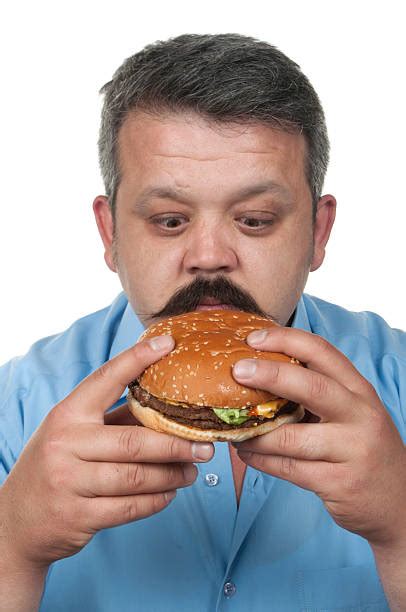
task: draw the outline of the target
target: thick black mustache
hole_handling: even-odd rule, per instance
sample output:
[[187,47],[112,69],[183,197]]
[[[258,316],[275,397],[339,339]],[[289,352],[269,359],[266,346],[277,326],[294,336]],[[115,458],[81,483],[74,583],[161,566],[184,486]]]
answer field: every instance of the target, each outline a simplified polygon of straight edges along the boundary
[[172,316],[195,310],[204,297],[210,297],[220,301],[220,303],[231,305],[237,309],[259,315],[266,318],[270,318],[268,314],[263,311],[252,297],[241,287],[221,275],[212,280],[198,277],[190,284],[177,290],[164,307],[159,311],[152,314],[152,318],[160,318]]

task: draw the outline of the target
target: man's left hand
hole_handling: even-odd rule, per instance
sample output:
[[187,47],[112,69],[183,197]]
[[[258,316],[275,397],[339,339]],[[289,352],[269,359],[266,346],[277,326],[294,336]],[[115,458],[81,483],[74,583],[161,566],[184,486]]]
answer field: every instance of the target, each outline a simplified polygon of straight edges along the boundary
[[344,355],[320,336],[300,330],[282,327],[268,330],[265,339],[258,343],[254,342],[255,331],[248,337],[247,342],[254,348],[293,355],[308,366],[304,368],[294,364],[253,359],[244,361],[256,366],[255,372],[247,378],[237,374],[237,367],[233,371],[234,378],[243,385],[265,390],[303,405],[306,410],[320,418],[319,422],[286,424],[267,434],[236,444],[240,459],[250,466],[314,492],[322,499],[329,513],[340,526],[365,538],[372,544],[389,546],[403,537],[406,542],[406,522],[403,514],[406,504],[406,451],[400,435],[372,385],[364,378]]

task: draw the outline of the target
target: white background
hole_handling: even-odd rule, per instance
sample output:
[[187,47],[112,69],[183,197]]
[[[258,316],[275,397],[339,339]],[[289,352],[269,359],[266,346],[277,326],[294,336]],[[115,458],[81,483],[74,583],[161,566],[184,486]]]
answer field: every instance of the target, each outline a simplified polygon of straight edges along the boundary
[[350,309],[378,311],[393,327],[406,328],[404,292],[405,236],[405,68],[406,46],[401,2],[324,2],[312,1],[188,2],[155,0],[151,2],[55,2],[40,0],[8,3],[0,11],[1,230],[0,250],[1,272],[0,363],[17,354],[23,354],[36,339],[61,331],[77,318],[109,304],[121,289],[118,278],[106,268],[91,206],[95,196],[104,191],[98,167],[97,142],[101,100],[98,91],[124,59],[151,42],[184,33],[210,33],[235,32],[254,36],[275,44],[300,65],[320,95],[326,113],[332,147],[331,161],[324,192],[334,193],[338,200],[338,214],[323,268],[310,275],[306,291]]

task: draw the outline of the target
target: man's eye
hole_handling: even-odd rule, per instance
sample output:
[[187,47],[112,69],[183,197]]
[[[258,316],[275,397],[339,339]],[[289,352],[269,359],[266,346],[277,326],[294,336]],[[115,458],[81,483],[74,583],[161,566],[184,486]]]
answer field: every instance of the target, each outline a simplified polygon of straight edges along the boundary
[[157,217],[152,219],[152,223],[155,225],[161,226],[162,228],[171,230],[172,229],[176,229],[181,225],[184,220],[184,218],[183,218],[171,216],[169,217]]
[[267,227],[273,224],[273,219],[261,219],[254,217],[244,217],[240,218],[240,220],[245,227],[254,229]]

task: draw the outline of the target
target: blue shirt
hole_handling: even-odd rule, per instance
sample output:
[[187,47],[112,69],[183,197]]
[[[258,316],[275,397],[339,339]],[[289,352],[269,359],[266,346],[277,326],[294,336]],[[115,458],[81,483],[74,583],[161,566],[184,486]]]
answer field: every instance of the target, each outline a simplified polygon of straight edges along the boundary
[[[134,611],[150,612],[263,611],[387,611],[388,607],[368,542],[336,525],[317,496],[313,493],[248,467],[238,511],[227,444],[217,442],[215,456],[209,463],[198,465],[199,475],[193,486],[178,491],[177,497],[164,511],[143,520],[99,532],[83,550],[72,557],[55,562],[49,570],[40,610],[44,612],[73,611],[101,612]],[[27,355],[13,359],[0,369],[0,482],[4,480],[33,432],[53,406],[70,392],[76,384],[105,361],[132,345],[144,329],[122,292],[110,307],[80,319],[63,333],[43,339],[33,345]],[[382,318],[370,312],[354,313],[304,293],[297,306],[293,326],[320,334],[349,357],[361,373],[372,383],[405,441],[406,381],[406,333],[389,327]]]

